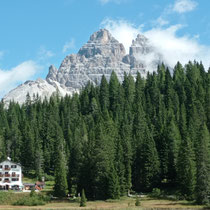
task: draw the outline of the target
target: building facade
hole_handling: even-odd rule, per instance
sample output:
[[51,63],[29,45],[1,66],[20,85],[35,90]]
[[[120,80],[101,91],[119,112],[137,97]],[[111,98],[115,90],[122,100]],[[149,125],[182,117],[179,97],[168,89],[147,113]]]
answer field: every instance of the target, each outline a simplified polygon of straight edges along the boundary
[[8,159],[0,163],[0,190],[7,190],[12,189],[17,190],[21,190],[23,189],[22,178],[22,169],[20,164],[12,162],[10,158],[6,158]]

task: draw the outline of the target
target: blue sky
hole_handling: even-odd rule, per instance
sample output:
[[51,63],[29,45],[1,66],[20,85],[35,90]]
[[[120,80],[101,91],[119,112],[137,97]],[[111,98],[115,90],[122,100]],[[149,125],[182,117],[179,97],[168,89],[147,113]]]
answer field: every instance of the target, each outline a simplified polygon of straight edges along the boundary
[[45,78],[47,74],[49,65],[54,64],[58,69],[60,64],[66,55],[77,52],[81,46],[87,42],[91,34],[101,28],[106,28],[127,48],[138,33],[142,33],[149,38],[160,51],[164,53],[168,64],[173,65],[179,60],[184,63],[191,59],[202,60],[207,69],[210,63],[210,15],[209,11],[210,5],[210,0],[121,0],[0,0],[0,97],[19,84],[27,80],[35,79],[39,77]]

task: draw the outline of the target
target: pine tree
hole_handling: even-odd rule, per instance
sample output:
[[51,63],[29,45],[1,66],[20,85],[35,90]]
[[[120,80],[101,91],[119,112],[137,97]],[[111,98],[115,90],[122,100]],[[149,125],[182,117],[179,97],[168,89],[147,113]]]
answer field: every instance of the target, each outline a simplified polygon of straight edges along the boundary
[[111,163],[110,166],[110,171],[109,171],[107,179],[108,179],[108,186],[107,193],[107,197],[113,199],[119,199],[120,197],[120,187],[117,173],[114,167],[113,163]]
[[99,102],[100,100],[101,109],[104,110],[109,108],[109,86],[105,76],[103,75],[101,80],[100,89]]
[[207,128],[205,124],[203,124],[200,129],[199,142],[197,146],[197,172],[196,177],[197,175],[196,190],[196,199],[197,203],[202,204],[210,203],[209,202],[210,200],[209,196],[210,192],[210,136]]
[[170,184],[174,186],[177,180],[177,167],[178,151],[180,146],[181,140],[181,138],[178,127],[177,126],[175,123],[174,115],[170,112],[169,111],[168,121],[167,125],[168,124],[166,133],[166,137],[168,146],[168,169],[167,178]]
[[6,157],[6,155],[5,150],[6,152],[5,147],[4,140],[1,134],[0,137],[0,161],[4,160]]
[[145,119],[145,115],[143,111],[141,106],[139,106],[137,112],[136,116],[135,121],[137,124],[138,122],[137,127],[135,130],[136,136],[135,135],[136,141],[136,151],[134,167],[134,180],[135,186],[134,186],[137,191],[149,191],[154,187],[155,187],[159,180],[160,168],[160,164],[156,147],[155,143],[150,131],[149,132],[148,126]]
[[57,126],[56,124],[56,133],[57,138],[55,144],[55,178],[54,191],[54,195],[57,197],[65,197],[67,192],[67,185],[66,166],[66,161],[64,155],[64,147],[63,143],[64,141],[62,131],[58,124]]
[[178,160],[177,164],[177,168],[178,184],[180,192],[186,199],[191,200],[194,198],[195,180],[195,165],[194,158],[195,160],[194,153],[192,147],[192,145],[188,136],[185,136],[185,137],[182,141],[180,146]]
[[113,71],[110,78],[109,85],[109,95],[110,107],[110,111],[112,111],[114,117],[115,115],[116,117],[116,113],[118,101],[117,102],[118,97],[119,81],[115,72]]
[[25,172],[28,173],[31,169],[35,169],[34,166],[34,154],[35,150],[34,141],[34,134],[31,128],[28,123],[25,122],[25,127],[23,131],[24,133],[22,142],[22,151],[21,162],[24,166],[25,168]]

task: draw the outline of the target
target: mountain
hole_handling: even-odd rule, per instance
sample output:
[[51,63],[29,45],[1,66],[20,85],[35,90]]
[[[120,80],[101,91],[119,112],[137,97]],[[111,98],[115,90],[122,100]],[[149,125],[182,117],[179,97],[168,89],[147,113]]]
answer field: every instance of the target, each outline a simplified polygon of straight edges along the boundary
[[133,42],[127,55],[124,46],[111,35],[109,31],[105,29],[101,29],[90,36],[89,41],[79,50],[77,54],[71,54],[65,57],[58,70],[52,64],[49,68],[49,72],[45,80],[41,79],[37,79],[36,81],[27,81],[9,92],[3,99],[7,105],[11,99],[21,104],[25,102],[27,93],[29,93],[32,99],[34,95],[39,95],[42,99],[46,97],[49,98],[54,91],[59,91],[60,95],[72,94],[79,91],[83,87],[90,81],[95,84],[101,83],[100,82],[102,75],[106,76],[107,80],[109,80],[112,71],[115,71],[120,81],[122,81],[124,76],[124,72],[129,73],[135,77],[138,71],[144,76],[146,76],[147,71],[151,71],[156,70],[158,64],[162,61],[161,56],[145,36],[139,34]]

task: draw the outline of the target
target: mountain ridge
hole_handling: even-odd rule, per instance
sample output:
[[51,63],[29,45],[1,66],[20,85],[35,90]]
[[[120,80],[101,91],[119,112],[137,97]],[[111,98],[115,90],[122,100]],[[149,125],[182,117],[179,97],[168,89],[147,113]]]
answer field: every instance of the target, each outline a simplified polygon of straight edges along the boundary
[[38,79],[34,81],[27,81],[14,89],[4,96],[3,101],[7,104],[11,101],[19,102],[22,105],[25,101],[28,92],[31,97],[38,94],[42,99],[50,97],[54,91],[59,91],[60,95],[65,96],[66,94],[71,95],[76,92],[77,92],[90,81],[95,84],[100,82],[102,75],[104,75],[109,80],[112,71],[115,71],[120,82],[123,82],[124,73],[130,74],[135,77],[138,71],[145,77],[147,71],[156,70],[158,64],[162,61],[161,56],[150,43],[148,39],[144,36],[139,34],[130,47],[129,53],[127,54],[122,43],[115,39],[107,29],[100,29],[100,30],[92,34],[87,43],[80,48],[77,54],[71,54],[66,56],[58,69],[52,65],[49,67],[49,71],[45,79]]

